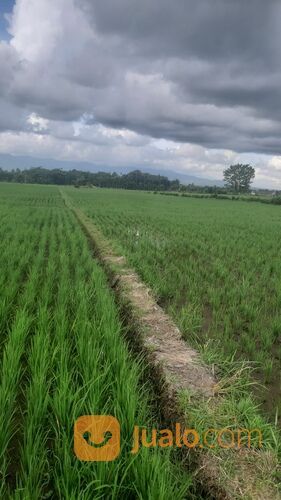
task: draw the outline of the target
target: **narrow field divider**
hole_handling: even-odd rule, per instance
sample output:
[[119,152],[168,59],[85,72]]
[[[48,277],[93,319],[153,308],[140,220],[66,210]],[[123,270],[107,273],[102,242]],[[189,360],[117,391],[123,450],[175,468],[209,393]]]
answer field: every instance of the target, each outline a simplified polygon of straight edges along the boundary
[[[221,391],[220,381],[215,378],[210,368],[203,363],[198,352],[187,344],[178,328],[171,319],[156,302],[151,291],[128,266],[125,258],[114,253],[110,244],[87,216],[78,208],[73,205],[62,189],[61,192],[65,204],[72,210],[88,239],[88,243],[104,268],[109,282],[114,289],[117,302],[123,311],[129,328],[133,333],[130,338],[139,354],[140,350],[144,353],[149,370],[153,377],[161,406],[164,420],[172,427],[177,421],[186,427],[189,423],[184,401],[191,401],[195,408],[194,413],[206,410],[207,414],[214,414],[227,405],[225,401],[225,391]],[[275,499],[279,498],[276,481],[277,467],[276,455],[272,450],[248,449],[239,450],[234,448],[225,450],[187,450],[188,464],[194,471],[194,476],[201,488],[211,497],[233,499],[231,498]]]

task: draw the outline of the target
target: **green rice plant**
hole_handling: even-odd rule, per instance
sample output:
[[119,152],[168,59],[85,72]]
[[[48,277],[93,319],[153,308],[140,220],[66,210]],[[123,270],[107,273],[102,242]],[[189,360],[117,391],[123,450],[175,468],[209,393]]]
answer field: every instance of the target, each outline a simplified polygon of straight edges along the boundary
[[[144,360],[132,358],[125,341],[117,308],[103,272],[93,257],[86,238],[56,186],[0,185],[0,212],[3,223],[0,229],[0,347],[0,427],[1,498],[117,498],[185,498],[191,496],[191,477],[181,466],[181,459],[173,450],[143,449],[134,457],[130,452],[133,424],[156,426],[159,416],[149,402],[153,397],[149,384],[144,382]],[[90,189],[76,190],[70,187],[63,189],[63,194],[88,215],[120,254],[124,255],[182,329],[188,341],[201,351],[202,356],[221,380],[218,388],[219,410],[194,405],[192,396],[183,402],[189,419],[199,430],[214,425],[230,427],[237,425],[261,426],[268,448],[278,448],[278,435],[261,415],[262,411],[253,396],[256,367],[260,366],[258,383],[267,383],[268,392],[276,380],[276,371],[281,353],[278,343],[280,289],[279,250],[281,237],[278,207],[240,202],[234,205],[222,200],[155,196],[145,193]],[[114,414],[121,423],[122,450],[118,459],[110,463],[88,463],[77,460],[73,452],[73,427],[75,419],[83,414]],[[271,418],[274,423],[280,418],[280,400],[274,391]]]
[[[54,473],[56,494],[62,497],[75,498],[80,494],[84,498],[103,498],[109,495],[112,499],[124,496],[159,498],[171,498],[176,487],[178,498],[183,497],[190,485],[189,475],[184,481],[179,481],[176,471],[172,477],[168,472],[171,467],[169,454],[164,455],[157,450],[149,451],[145,450],[135,459],[130,453],[132,428],[139,418],[148,425],[149,413],[145,391],[138,387],[141,371],[139,364],[132,363],[121,337],[121,328],[113,301],[106,285],[105,277],[100,269],[91,259],[86,241],[77,234],[77,238],[72,235],[71,241],[64,241],[69,248],[68,269],[60,283],[63,288],[64,279],[67,286],[68,294],[62,293],[60,287],[59,296],[68,300],[61,303],[59,311],[65,312],[61,317],[64,321],[65,328],[60,327],[60,343],[57,347],[57,353],[63,352],[64,359],[69,359],[69,366],[61,360],[57,365],[56,384],[60,391],[54,401],[56,419],[63,427],[57,428],[55,441],[56,455],[61,458],[55,465]],[[74,420],[81,414],[97,414],[113,414],[120,420],[122,431],[122,446],[121,455],[117,462],[89,464],[80,463],[72,458],[72,428]],[[69,343],[66,319],[75,302],[75,320],[70,328],[71,337],[74,341],[71,352],[65,348]],[[83,267],[75,265],[79,257],[83,263]],[[66,254],[60,253],[62,261],[67,262]]]
[[[249,359],[252,363],[261,360],[260,350],[280,359],[278,352],[278,336],[281,269],[278,264],[281,239],[279,207],[241,202],[235,205],[223,200],[154,196],[148,193],[119,190],[101,190],[64,188],[64,193],[88,215],[92,218],[93,222],[112,243],[113,247],[126,257],[142,278],[153,290],[159,303],[171,314],[189,341],[202,350],[207,337],[218,341],[226,356],[234,354],[237,359]],[[271,418],[275,418],[276,402],[280,400],[280,392],[276,391],[277,363],[269,376],[256,373],[259,381],[274,385]],[[198,308],[198,317],[194,317],[193,304]]]
[[48,311],[44,307],[40,306],[36,320],[37,325],[33,338],[28,359],[30,382],[26,390],[26,411],[23,417],[23,442],[21,448],[21,455],[20,460],[21,466],[19,474],[17,489],[16,491],[26,498],[42,498],[42,490],[48,478],[48,450],[47,445],[49,434],[47,415],[47,410],[49,402],[49,396],[48,392],[50,387],[49,368],[51,362],[50,351],[50,340],[49,336],[50,322]]
[[265,381],[267,384],[270,380],[272,375],[273,369],[273,360],[271,359],[266,359],[265,363],[263,367],[265,375]]
[[1,496],[4,497],[6,475],[10,460],[7,454],[8,447],[15,430],[14,416],[15,414],[15,405],[18,385],[20,378],[20,362],[24,349],[24,345],[32,320],[25,310],[21,310],[17,315],[15,322],[9,334],[9,341],[5,347],[2,363],[1,370],[0,405],[0,426],[1,430],[0,439],[0,457],[1,483],[0,488]]
[[23,438],[20,461],[21,465],[17,480],[17,488],[15,493],[25,497],[33,497],[40,498],[48,483],[49,474],[48,453],[48,441],[50,434],[48,423],[49,392],[51,383],[50,372],[52,361],[50,354],[51,343],[50,332],[52,328],[52,323],[50,315],[50,308],[53,292],[53,286],[56,276],[55,260],[57,251],[55,227],[49,224],[50,236],[48,242],[48,264],[42,268],[44,275],[44,284],[37,297],[38,301],[37,309],[34,320],[34,333],[31,340],[27,360],[27,386],[24,390],[25,404],[26,408],[22,417]]
[[1,441],[0,442],[0,468],[2,476],[1,481],[1,492],[5,492],[5,482],[7,471],[11,458],[7,456],[8,447],[13,436],[18,426],[15,421],[16,402],[18,394],[18,387],[23,371],[21,365],[21,361],[24,351],[27,337],[33,321],[32,312],[34,301],[36,297],[39,272],[43,260],[47,234],[45,232],[41,241],[40,247],[33,266],[30,272],[29,277],[24,292],[21,296],[19,302],[19,307],[15,319],[8,332],[8,338],[4,348],[3,358],[1,364],[1,373],[0,400],[1,405],[0,412]]

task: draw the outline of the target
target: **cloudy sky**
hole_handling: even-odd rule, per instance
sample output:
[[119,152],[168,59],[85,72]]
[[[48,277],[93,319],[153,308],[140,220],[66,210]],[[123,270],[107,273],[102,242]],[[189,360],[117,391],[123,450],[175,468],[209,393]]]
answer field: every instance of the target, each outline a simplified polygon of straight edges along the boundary
[[221,179],[223,169],[231,163],[240,161],[250,163],[256,167],[256,185],[281,187],[281,0],[15,0],[0,0],[0,153],[66,160],[87,161],[99,166],[153,167],[158,170],[172,170],[210,178]]

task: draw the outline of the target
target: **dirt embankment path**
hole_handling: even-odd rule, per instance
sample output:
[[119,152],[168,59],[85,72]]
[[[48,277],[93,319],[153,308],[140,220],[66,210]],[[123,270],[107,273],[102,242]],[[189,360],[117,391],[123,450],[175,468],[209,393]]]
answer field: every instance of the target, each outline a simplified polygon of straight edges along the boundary
[[[110,245],[93,223],[81,210],[73,206],[62,190],[61,192],[65,203],[73,212],[87,237],[92,250],[104,268],[110,284],[115,291],[116,299],[126,316],[130,332],[130,339],[136,351],[144,353],[157,394],[165,424],[172,430],[175,421],[188,428],[188,423],[182,402],[184,395],[189,395],[194,405],[200,406],[203,402],[218,410],[223,398],[220,392],[220,384],[211,371],[201,360],[198,352],[187,344],[177,326],[156,302],[151,291],[128,265],[125,258],[114,253]],[[225,499],[241,498],[270,500],[281,498],[274,484],[277,467],[275,455],[265,451],[249,449],[227,449],[218,454],[200,448],[185,450],[188,460],[188,465],[194,472],[194,477],[200,488],[208,498]]]

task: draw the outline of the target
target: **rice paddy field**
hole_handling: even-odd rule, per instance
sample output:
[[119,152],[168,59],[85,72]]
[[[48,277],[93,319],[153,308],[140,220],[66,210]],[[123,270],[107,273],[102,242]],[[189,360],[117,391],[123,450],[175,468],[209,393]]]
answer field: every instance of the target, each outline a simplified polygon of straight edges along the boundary
[[[144,448],[134,457],[130,452],[129,442],[133,425],[139,421],[154,425],[158,418],[149,401],[149,390],[143,379],[143,363],[133,359],[123,339],[122,327],[112,295],[103,272],[91,254],[87,241],[72,213],[64,204],[58,187],[46,186],[23,186],[0,184],[0,256],[0,340],[0,380],[0,498],[30,499],[57,498],[67,499],[120,498],[186,498],[191,484],[189,474],[183,473],[167,451]],[[73,452],[73,424],[80,415],[107,414],[114,415],[121,423],[121,454],[116,462],[84,462],[77,459]]]
[[245,360],[252,371],[253,391],[263,413],[272,423],[280,422],[281,406],[281,264],[281,209],[277,206],[270,206],[257,203],[235,202],[228,200],[200,199],[165,196],[149,193],[99,189],[69,188],[65,190],[71,199],[90,217],[107,238],[114,242],[116,251],[126,257],[142,278],[153,290],[158,301],[175,320],[187,340],[198,348],[207,362],[215,365],[219,371],[233,363]]
[[[87,188],[6,184],[0,183],[0,378],[0,498],[31,499],[167,499],[199,498],[194,489],[193,480],[180,455],[173,450],[143,447],[137,455],[130,454],[132,431],[135,423],[157,428],[160,417],[146,373],[144,359],[131,351],[126,342],[126,329],[103,270],[73,212],[65,201],[82,210],[109,241],[117,254],[126,256],[129,263],[152,289],[158,302],[175,320],[188,343],[196,346],[204,359],[222,377],[234,366],[242,372],[244,360],[250,368],[252,384],[245,389],[256,398],[258,412],[275,427],[280,416],[281,301],[281,209],[277,206],[222,200],[161,196],[150,193]],[[121,454],[114,462],[86,462],[77,459],[73,452],[73,424],[80,415],[114,415],[121,424]],[[233,410],[247,421],[251,405],[244,394],[240,406]]]

